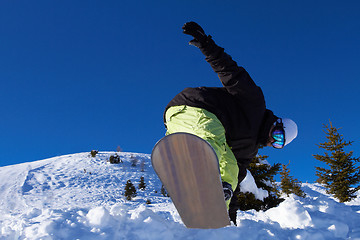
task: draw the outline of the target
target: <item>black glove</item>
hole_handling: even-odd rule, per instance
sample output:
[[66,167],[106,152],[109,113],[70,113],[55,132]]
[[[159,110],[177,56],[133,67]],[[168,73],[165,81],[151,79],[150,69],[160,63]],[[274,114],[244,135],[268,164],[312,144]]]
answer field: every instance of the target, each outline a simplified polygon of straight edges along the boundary
[[226,182],[222,182],[223,189],[224,193],[224,197],[225,201],[230,200],[232,198],[233,194],[233,192],[231,184],[230,184]]
[[194,22],[188,22],[184,24],[182,28],[183,29],[183,33],[186,34],[190,35],[194,37],[195,38],[188,43],[191,45],[195,45],[193,46],[200,47],[206,45],[209,39],[211,39],[211,36],[206,35],[204,31],[201,27],[201,26]]

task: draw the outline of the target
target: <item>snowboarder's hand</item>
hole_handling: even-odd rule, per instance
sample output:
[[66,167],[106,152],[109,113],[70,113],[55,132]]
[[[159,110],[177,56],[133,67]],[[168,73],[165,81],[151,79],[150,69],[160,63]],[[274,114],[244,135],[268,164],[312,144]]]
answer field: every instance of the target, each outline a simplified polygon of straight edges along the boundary
[[201,26],[196,23],[191,21],[184,24],[182,28],[183,29],[183,33],[186,34],[190,35],[194,37],[195,38],[188,43],[191,45],[195,45],[193,46],[199,47],[202,45],[206,44],[206,43],[210,37],[211,36],[207,36]]
[[225,201],[227,201],[231,199],[233,195],[233,192],[231,184],[230,184],[226,182],[222,182],[222,183],[224,194]]
[[201,26],[194,22],[188,22],[184,24],[182,28],[183,29],[183,33],[186,34],[193,36],[195,40],[199,41],[201,43],[207,40],[207,36],[204,31],[201,27]]

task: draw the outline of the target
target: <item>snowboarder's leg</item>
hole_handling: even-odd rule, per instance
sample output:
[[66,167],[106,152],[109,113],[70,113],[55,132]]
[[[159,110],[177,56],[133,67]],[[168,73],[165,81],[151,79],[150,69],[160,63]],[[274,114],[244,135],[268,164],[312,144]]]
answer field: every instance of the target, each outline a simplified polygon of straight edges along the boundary
[[[177,106],[167,109],[166,116],[167,134],[170,134],[178,132],[187,132],[198,136],[209,142],[215,151],[219,160],[219,164],[222,181],[231,184],[233,191],[237,187],[238,181],[238,168],[235,156],[226,142],[225,131],[224,127],[215,115],[203,109],[186,106]],[[227,203],[227,207],[229,207],[230,199]]]
[[237,204],[238,198],[236,196],[240,193],[240,189],[238,185],[234,192],[234,196],[231,200],[228,209],[228,214],[231,222],[232,221],[237,227],[237,221],[236,223],[238,207],[238,202]]

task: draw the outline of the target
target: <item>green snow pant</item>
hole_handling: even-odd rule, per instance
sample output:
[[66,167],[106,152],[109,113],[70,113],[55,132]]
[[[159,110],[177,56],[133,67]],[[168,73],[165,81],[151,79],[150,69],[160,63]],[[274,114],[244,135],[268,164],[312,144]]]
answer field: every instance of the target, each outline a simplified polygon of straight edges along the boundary
[[[166,135],[178,132],[184,132],[193,134],[207,141],[214,149],[218,157],[221,177],[222,181],[231,184],[233,191],[236,189],[238,182],[238,174],[239,170],[237,165],[237,161],[232,151],[226,142],[225,131],[224,127],[216,116],[206,110],[199,108],[182,105],[183,106],[177,106],[171,107],[166,111],[165,116],[167,130]],[[227,207],[229,206],[230,200],[226,202]]]

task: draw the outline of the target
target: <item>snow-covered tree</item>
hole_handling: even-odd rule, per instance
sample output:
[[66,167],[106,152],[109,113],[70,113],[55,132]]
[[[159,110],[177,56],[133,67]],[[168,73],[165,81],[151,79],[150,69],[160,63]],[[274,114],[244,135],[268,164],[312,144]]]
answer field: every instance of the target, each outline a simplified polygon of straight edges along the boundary
[[243,211],[251,209],[254,209],[258,211],[262,210],[266,210],[273,207],[277,206],[285,199],[281,199],[279,191],[275,181],[275,177],[278,173],[280,169],[280,165],[279,163],[271,165],[265,160],[269,157],[265,155],[258,155],[254,157],[248,168],[254,178],[257,187],[268,191],[269,196],[262,200],[257,199],[253,193],[243,193],[241,192],[237,194],[237,208]]
[[109,161],[111,164],[115,164],[122,163],[122,160],[121,160],[119,155],[115,154],[116,155],[111,155],[109,159]]

